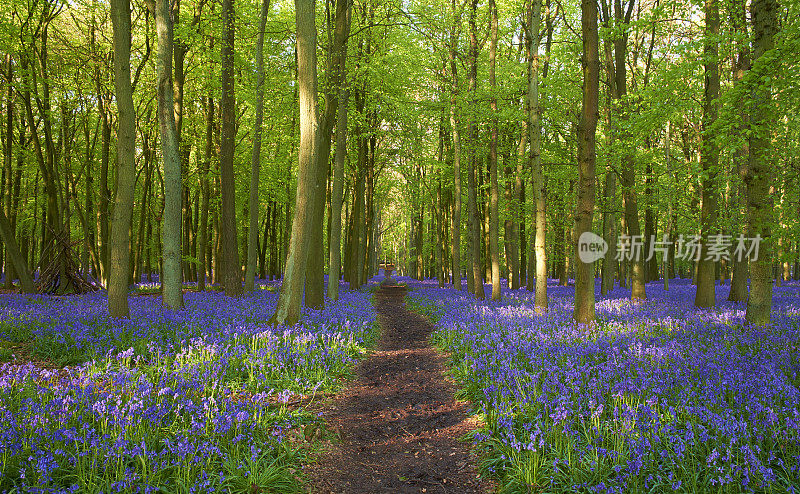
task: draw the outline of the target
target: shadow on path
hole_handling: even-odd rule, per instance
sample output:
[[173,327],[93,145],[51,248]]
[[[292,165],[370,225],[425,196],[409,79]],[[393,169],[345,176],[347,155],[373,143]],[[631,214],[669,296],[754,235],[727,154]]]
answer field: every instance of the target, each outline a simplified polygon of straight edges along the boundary
[[434,327],[423,316],[405,310],[405,287],[389,286],[376,292],[376,307],[381,325],[381,335],[375,353],[356,367],[357,379],[337,396],[324,416],[329,427],[341,436],[341,444],[335,444],[309,469],[310,491],[314,493],[475,493],[488,492],[485,483],[477,479],[474,456],[468,443],[459,442],[460,437],[476,427],[469,417],[468,405],[453,399],[454,387],[443,377],[444,357],[429,346],[427,339]]

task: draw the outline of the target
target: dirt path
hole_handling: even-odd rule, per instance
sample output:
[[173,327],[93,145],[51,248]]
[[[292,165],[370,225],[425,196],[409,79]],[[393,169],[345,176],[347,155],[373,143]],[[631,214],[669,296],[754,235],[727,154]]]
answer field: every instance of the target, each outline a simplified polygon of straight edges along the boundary
[[474,457],[471,453],[469,444],[459,442],[459,438],[476,426],[469,418],[467,404],[457,402],[453,397],[454,387],[443,378],[443,357],[428,345],[427,338],[434,327],[421,316],[405,309],[405,288],[388,286],[376,293],[376,307],[383,328],[376,352],[357,367],[357,380],[338,395],[324,415],[329,427],[338,433],[342,443],[333,443],[326,454],[309,471],[311,493],[476,493],[487,492],[486,484],[478,480]]

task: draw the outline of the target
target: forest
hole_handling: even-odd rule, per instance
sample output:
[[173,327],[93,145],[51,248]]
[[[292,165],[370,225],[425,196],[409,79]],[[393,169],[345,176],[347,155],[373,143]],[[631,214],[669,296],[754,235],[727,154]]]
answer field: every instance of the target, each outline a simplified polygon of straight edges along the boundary
[[[800,2],[767,0],[5,0],[0,7],[0,269],[0,492],[424,492],[436,487],[447,492],[796,492],[800,483]],[[359,420],[365,416],[403,417],[393,433]],[[414,437],[435,451],[392,449],[398,437]],[[382,375],[388,402],[379,406],[363,397],[381,388],[369,375]],[[442,465],[437,452],[451,449],[459,454]]]

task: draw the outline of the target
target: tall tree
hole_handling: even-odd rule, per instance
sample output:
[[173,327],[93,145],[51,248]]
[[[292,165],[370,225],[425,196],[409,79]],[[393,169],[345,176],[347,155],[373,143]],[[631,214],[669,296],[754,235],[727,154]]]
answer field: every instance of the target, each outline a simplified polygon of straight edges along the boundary
[[175,119],[172,72],[173,48],[173,25],[169,0],[156,0],[155,5],[156,28],[158,39],[158,54],[156,63],[158,84],[157,94],[158,98],[158,117],[160,132],[164,174],[164,209],[162,233],[163,237],[163,300],[166,306],[172,309],[178,309],[183,306],[182,283],[182,257],[181,252],[182,184],[178,137]]
[[453,278],[453,288],[461,291],[461,249],[460,245],[461,235],[462,194],[461,159],[461,137],[460,120],[457,115],[458,111],[459,82],[458,75],[457,52],[461,20],[462,9],[457,9],[455,0],[451,0],[451,5],[453,12],[453,18],[451,24],[448,50],[451,81],[451,90],[449,110],[449,115],[452,137],[454,186],[453,191],[453,213],[451,218],[452,228],[451,254]]
[[341,238],[342,230],[341,219],[343,199],[344,173],[344,164],[347,151],[347,134],[349,91],[346,85],[346,56],[352,5],[349,0],[337,0],[334,47],[336,51],[335,58],[331,56],[331,63],[336,72],[330,93],[338,91],[337,101],[338,111],[335,135],[336,145],[334,159],[334,167],[331,200],[331,215],[329,265],[329,272],[327,292],[329,298],[334,300],[338,299],[339,279],[341,268]]
[[[617,220],[616,213],[616,185],[617,171],[612,163],[607,163],[603,191],[603,238],[608,244],[609,248],[603,261],[601,275],[601,295],[605,295],[614,288],[617,264],[616,255]],[[613,104],[617,99],[615,69],[613,54],[613,41],[611,36],[604,36],[604,53],[606,76],[606,135],[609,148],[615,143],[617,122],[614,117]],[[609,0],[600,1],[604,30],[610,31],[612,8]]]
[[[741,225],[740,234],[745,237],[749,235],[748,229],[746,188],[744,184],[749,163],[749,140],[745,137],[748,117],[747,108],[743,105],[739,112],[739,117],[741,121],[735,130],[735,136],[738,142],[734,154],[734,173],[740,178],[740,182],[737,186],[737,197],[736,204]],[[743,82],[745,74],[750,67],[749,33],[747,27],[745,0],[732,0],[731,5],[731,22],[736,38],[736,53],[733,59],[733,77],[734,91],[742,91],[745,86]],[[746,302],[748,295],[747,277],[748,265],[748,259],[734,255],[732,259],[732,277],[728,300],[739,302]]]
[[528,49],[528,83],[527,100],[529,140],[530,144],[529,159],[532,176],[532,184],[534,196],[534,212],[532,224],[532,242],[534,246],[536,269],[535,278],[529,271],[528,276],[527,289],[532,292],[535,282],[535,306],[538,312],[548,309],[547,281],[546,220],[546,195],[544,177],[542,168],[540,148],[541,144],[541,108],[539,98],[539,54],[541,15],[541,0],[532,0],[529,8],[528,35],[529,42]]
[[263,55],[266,24],[270,4],[269,0],[263,0],[261,4],[259,27],[255,52],[257,77],[256,90],[256,110],[253,135],[253,144],[251,162],[251,176],[249,198],[249,221],[247,251],[247,262],[244,288],[245,292],[254,290],[258,253],[259,201],[260,161],[264,98],[264,59]]
[[498,30],[497,8],[494,0],[489,0],[489,7],[491,18],[489,58],[490,56],[489,75],[489,82],[492,93],[490,104],[492,115],[489,160],[490,186],[490,225],[489,230],[491,266],[492,300],[501,300],[499,237],[499,209],[498,162],[497,150],[498,140],[497,101],[494,91],[496,90],[496,69]]
[[[615,17],[618,32],[614,41],[616,95],[618,99],[618,116],[621,121],[626,122],[629,118],[629,109],[624,107],[627,93],[627,44],[629,39],[631,18],[635,0],[615,0]],[[624,209],[624,219],[630,239],[641,240],[641,231],[638,213],[638,196],[636,190],[636,179],[635,162],[632,150],[626,147],[621,158],[622,163],[621,180]],[[632,268],[631,285],[631,300],[646,300],[645,279],[645,269],[644,256],[636,255],[630,262]],[[620,138],[628,141],[631,137],[628,130],[620,130]],[[622,122],[620,129],[627,128],[626,124]]]
[[[584,232],[591,232],[595,201],[596,130],[598,117],[599,81],[599,49],[597,4],[595,0],[581,0],[583,49],[583,99],[579,127],[578,158],[579,178],[574,230],[575,252],[579,252],[579,240]],[[576,322],[587,324],[595,322],[594,267],[592,262],[584,262],[580,255],[576,255],[575,270],[575,304],[573,317]]]
[[214,125],[214,114],[215,104],[212,96],[210,94],[206,100],[205,145],[204,156],[200,172],[200,182],[201,208],[199,221],[198,244],[199,259],[197,287],[199,291],[205,290],[207,274],[210,261],[208,253],[208,248],[209,244],[208,239],[209,235],[208,212],[210,201],[210,182],[209,177],[214,151],[213,133]]
[[328,79],[325,90],[326,104],[318,123],[318,147],[316,151],[316,176],[314,200],[312,204],[312,243],[306,273],[305,302],[308,307],[321,308],[324,304],[324,268],[325,262],[324,239],[324,227],[323,223],[326,195],[332,132],[337,119],[338,99],[345,69],[347,40],[349,36],[350,16],[350,0],[337,0],[336,5],[334,36],[329,46],[327,75]]
[[[114,203],[110,243],[110,264],[108,288],[108,310],[112,317],[129,317],[128,289],[131,250],[129,232],[132,220],[135,180],[136,115],[132,95],[130,55],[131,41],[130,0],[111,0],[111,15],[114,33],[114,75],[119,127],[117,135],[117,189]],[[161,29],[159,29],[159,52],[162,48]],[[162,3],[168,4],[168,0],[159,0],[158,13]],[[161,82],[159,78],[159,97],[161,90]],[[171,39],[171,23],[168,31]]]
[[752,96],[750,154],[750,164],[745,181],[747,190],[749,221],[749,232],[761,238],[758,257],[751,260],[751,276],[750,293],[747,304],[746,317],[747,322],[758,325],[764,325],[770,323],[772,300],[772,237],[773,209],[774,205],[770,190],[774,178],[771,151],[771,130],[777,124],[772,103],[772,91],[770,77],[774,72],[774,37],[778,30],[777,11],[777,2],[773,0],[754,0],[751,4],[751,19],[753,31],[753,62],[749,82]]
[[220,239],[222,246],[222,280],[226,295],[232,297],[239,296],[242,292],[241,267],[239,257],[235,197],[234,162],[236,127],[236,108],[234,88],[234,66],[235,13],[233,0],[222,0],[222,15],[223,35],[221,53],[222,72],[221,77],[222,94],[221,99],[220,162],[221,197]]
[[343,200],[344,172],[345,159],[347,152],[347,130],[349,91],[342,86],[339,96],[339,113],[336,126],[336,146],[334,160],[334,167],[331,204],[331,216],[329,272],[327,294],[332,300],[337,300],[339,292],[339,281],[341,270],[341,243],[342,225],[341,220]]
[[316,176],[318,137],[316,45],[315,0],[295,0],[296,18],[297,71],[300,109],[300,139],[295,210],[285,267],[284,278],[276,310],[271,321],[278,324],[292,325],[298,321],[305,282],[305,269],[311,241],[312,226],[310,215],[316,189]]
[[718,194],[716,180],[719,163],[719,151],[715,139],[713,127],[717,117],[717,107],[720,89],[719,65],[718,58],[719,12],[718,0],[705,0],[705,29],[703,58],[705,79],[704,88],[701,157],[702,179],[701,234],[701,255],[698,262],[695,306],[703,308],[715,306],[715,260],[709,254],[710,240],[716,228]]
[[[4,183],[0,183],[0,192],[3,196],[0,202],[0,209],[5,208],[7,216],[11,219],[9,223],[11,236],[15,238],[15,221],[16,213],[13,202],[12,171],[12,166],[14,122],[13,114],[15,105],[14,98],[14,88],[12,83],[13,77],[13,65],[11,56],[9,53],[6,57],[6,63],[7,71],[5,75],[7,83],[6,105],[5,110],[6,114],[5,133],[2,140],[3,148],[3,173],[6,179]],[[6,288],[12,288],[15,273],[14,264],[9,261],[7,253],[4,267],[5,283]]]
[[475,112],[477,81],[477,64],[478,50],[477,27],[477,0],[470,0],[469,22],[470,32],[470,40],[468,60],[468,88],[473,101],[469,119],[469,155],[468,178],[468,206],[470,221],[469,235],[470,239],[471,265],[473,284],[473,293],[476,299],[483,300],[485,296],[481,266],[481,224],[482,220],[477,203],[477,182],[476,171],[478,131]]

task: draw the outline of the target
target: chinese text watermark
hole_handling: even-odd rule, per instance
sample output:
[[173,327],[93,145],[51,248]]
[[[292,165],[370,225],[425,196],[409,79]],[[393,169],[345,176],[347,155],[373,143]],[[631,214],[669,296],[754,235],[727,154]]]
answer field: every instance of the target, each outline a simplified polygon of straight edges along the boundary
[[[740,262],[745,259],[755,262],[758,258],[760,245],[762,238],[759,234],[754,237],[747,237],[740,235],[735,238],[730,235],[721,234],[709,235],[704,251],[701,236],[697,235],[686,236],[680,235],[673,243],[666,234],[659,239],[654,235],[650,235],[650,242],[644,242],[644,235],[620,235],[616,244],[615,260],[649,261],[659,252],[665,259],[671,248],[675,249],[674,254],[675,258],[686,261],[696,261],[703,260],[716,262],[722,260],[728,261],[735,259]],[[599,259],[603,259],[608,251],[608,243],[600,236],[591,232],[583,232],[578,241],[578,256],[583,263],[591,263]]]

